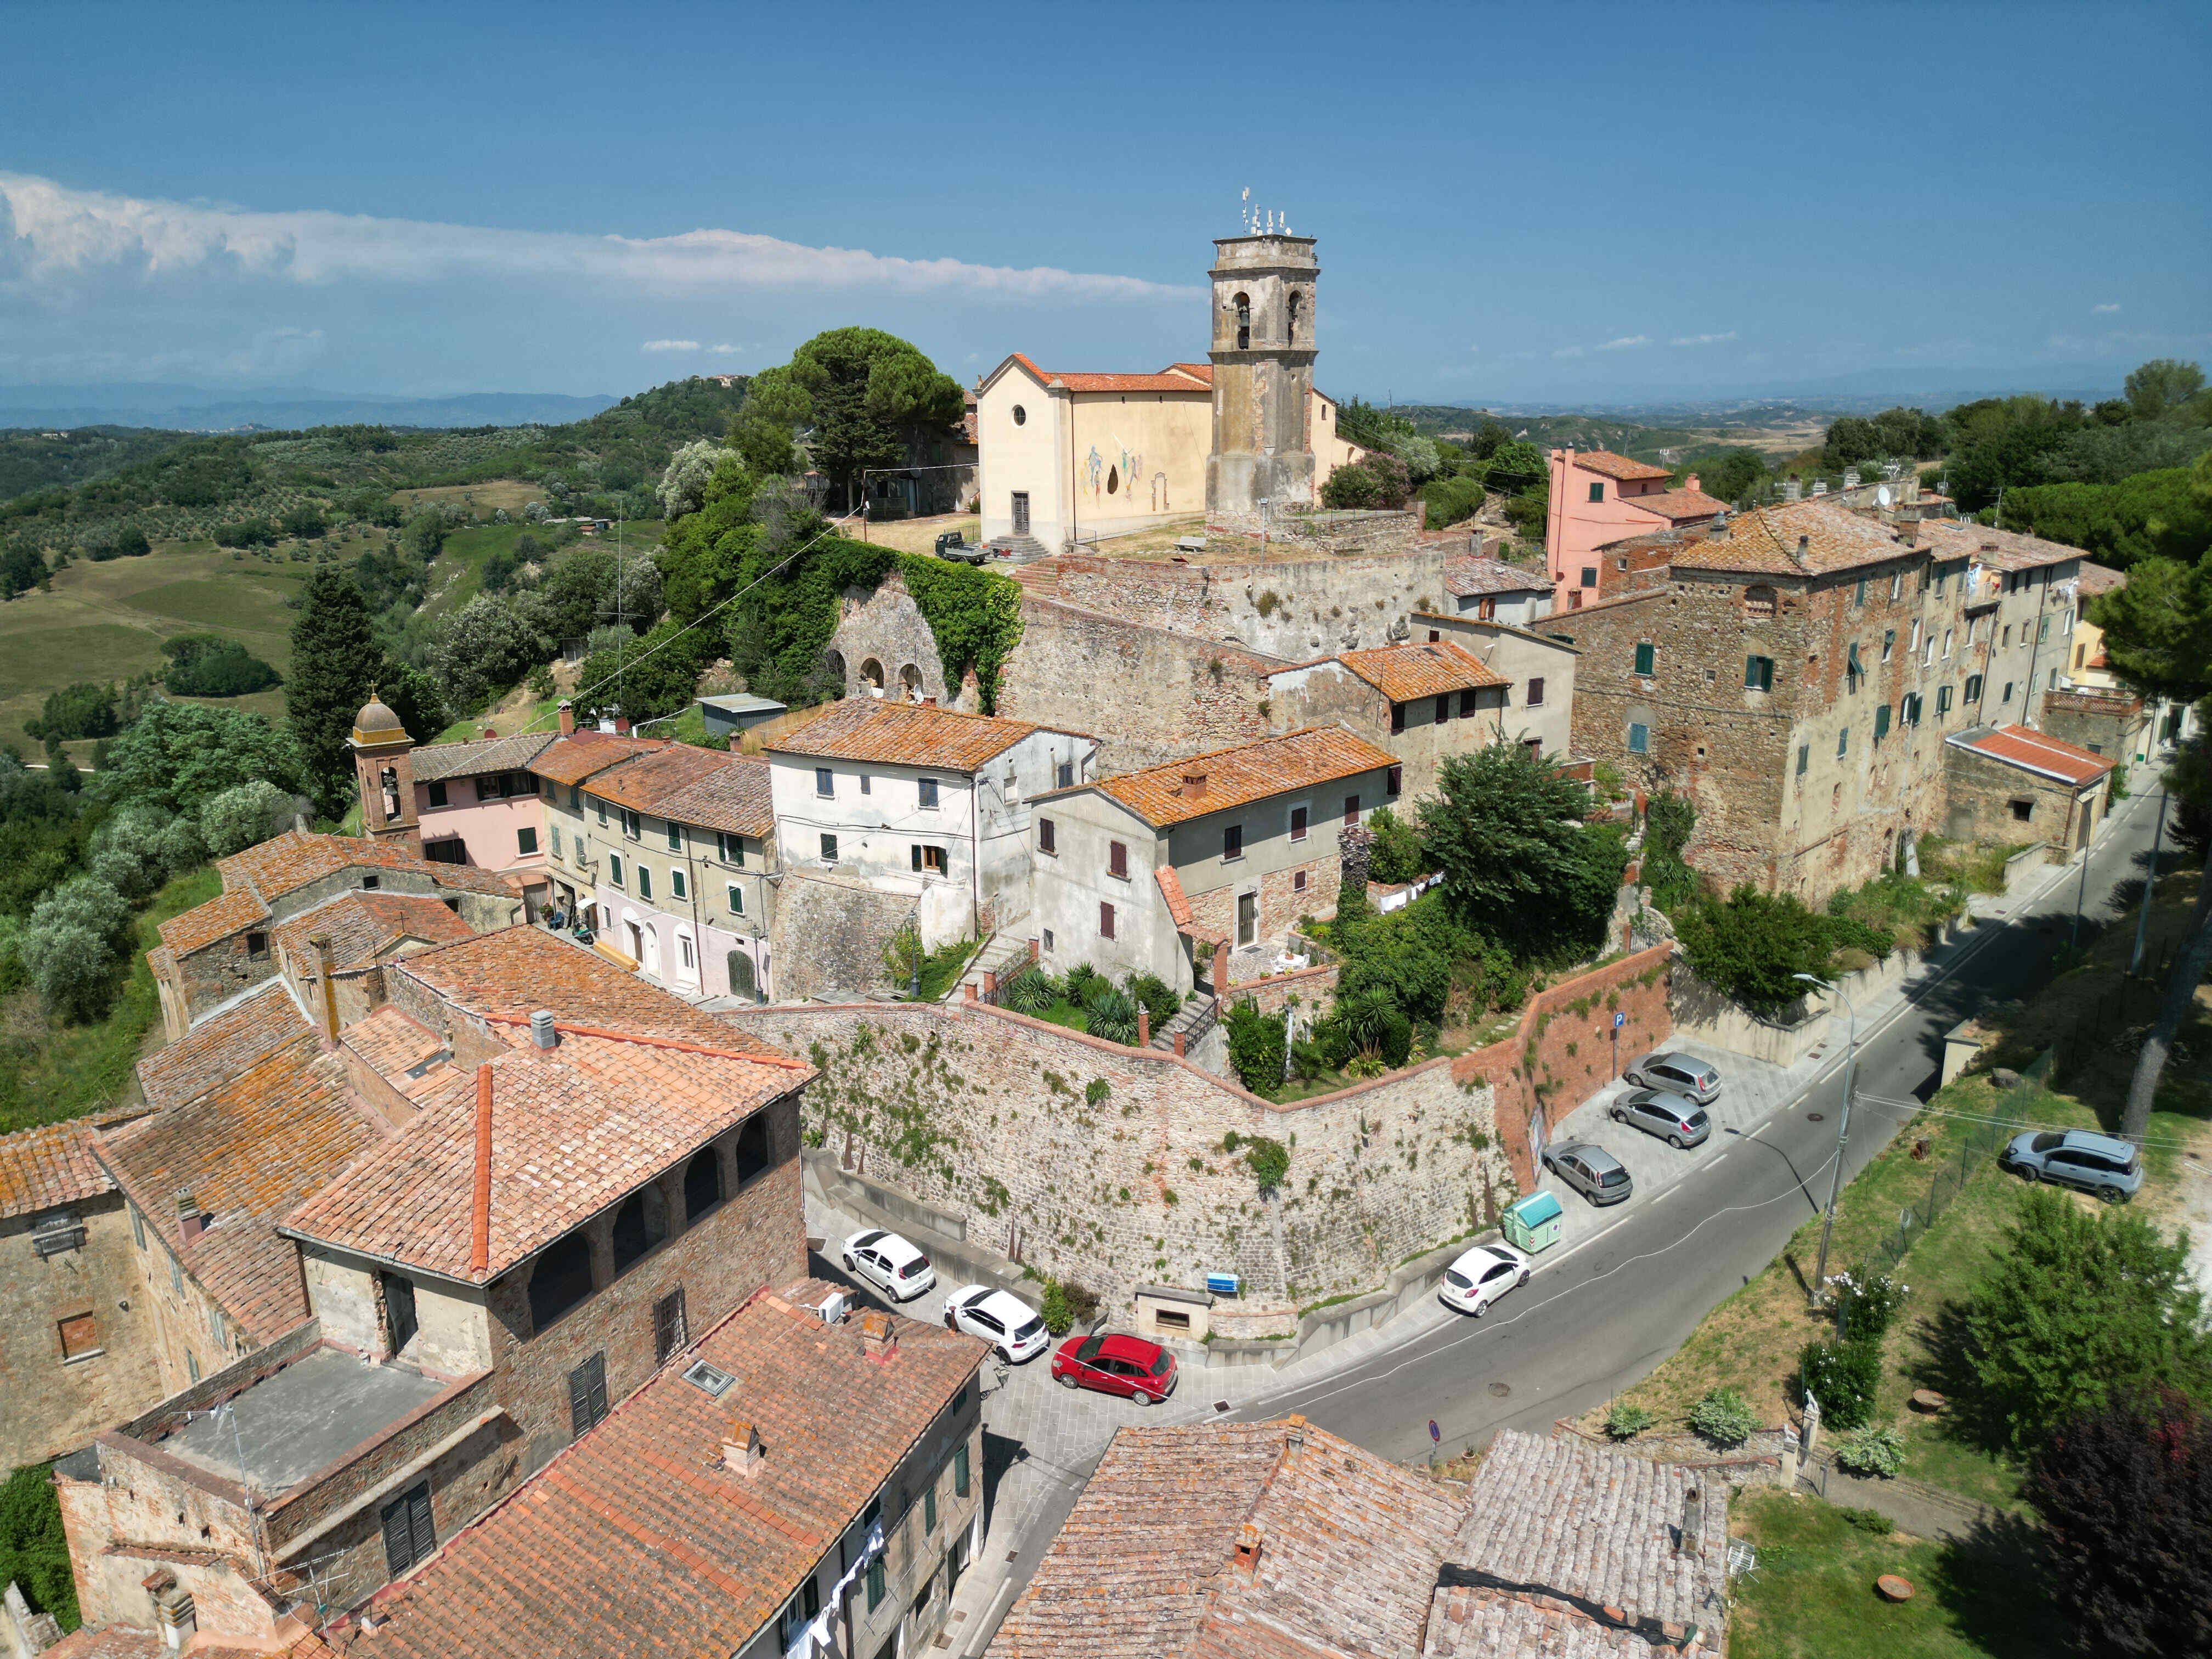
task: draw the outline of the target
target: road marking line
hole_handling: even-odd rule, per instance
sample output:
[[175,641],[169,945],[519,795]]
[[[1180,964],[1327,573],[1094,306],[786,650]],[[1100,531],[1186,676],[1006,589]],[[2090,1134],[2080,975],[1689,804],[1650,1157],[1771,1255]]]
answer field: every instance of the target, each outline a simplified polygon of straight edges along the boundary
[[1654,1206],[1658,1204],[1663,1202],[1679,1190],[1679,1186],[1669,1186],[1649,1201],[1649,1205]]

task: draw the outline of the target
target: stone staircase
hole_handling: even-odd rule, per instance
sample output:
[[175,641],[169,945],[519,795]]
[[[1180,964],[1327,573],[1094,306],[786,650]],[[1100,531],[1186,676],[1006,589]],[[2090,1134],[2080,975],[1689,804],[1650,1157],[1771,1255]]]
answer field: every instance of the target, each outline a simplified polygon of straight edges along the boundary
[[963,981],[950,990],[945,1000],[964,1000],[968,994],[966,986],[974,985],[978,999],[983,996],[987,971],[1002,982],[1027,965],[1031,958],[1029,940],[1001,933],[994,935],[972,960]]
[[1200,1041],[1218,1020],[1218,1004],[1212,996],[1192,997],[1172,1018],[1152,1033],[1150,1048],[1174,1053],[1178,1033],[1184,1037],[1186,1053],[1195,1049]]
[[994,538],[984,544],[988,552],[994,556],[1000,556],[1025,562],[1046,557],[1049,551],[1044,544],[1033,537],[1024,534],[1010,534]]

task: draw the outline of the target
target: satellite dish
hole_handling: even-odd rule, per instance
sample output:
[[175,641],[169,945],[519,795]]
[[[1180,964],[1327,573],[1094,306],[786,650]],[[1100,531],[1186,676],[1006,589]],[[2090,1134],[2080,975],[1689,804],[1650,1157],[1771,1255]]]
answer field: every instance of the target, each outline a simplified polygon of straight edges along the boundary
[[1893,505],[1893,493],[1888,484],[1885,483],[1877,487],[1876,498],[1879,507],[1886,508]]

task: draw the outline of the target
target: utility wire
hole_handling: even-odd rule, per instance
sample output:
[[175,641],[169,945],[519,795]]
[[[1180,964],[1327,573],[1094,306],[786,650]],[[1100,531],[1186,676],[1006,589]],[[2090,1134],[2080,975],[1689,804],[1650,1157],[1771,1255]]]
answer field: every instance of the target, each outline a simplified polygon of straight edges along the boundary
[[[1856,1103],[1911,1115],[1928,1115],[2004,1127],[2027,1130],[2062,1130],[2079,1127],[1989,1116],[1911,1102],[1893,1100],[1861,1092],[1855,1096]],[[2191,1143],[2177,1139],[2145,1138],[2138,1144],[2186,1150]]]

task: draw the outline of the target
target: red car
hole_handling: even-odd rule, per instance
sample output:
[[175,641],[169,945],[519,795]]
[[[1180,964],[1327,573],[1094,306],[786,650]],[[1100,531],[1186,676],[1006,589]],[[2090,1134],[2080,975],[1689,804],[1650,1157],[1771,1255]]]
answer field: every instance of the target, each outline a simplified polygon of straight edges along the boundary
[[1070,1336],[1053,1356],[1052,1374],[1065,1389],[1085,1388],[1129,1398],[1142,1406],[1164,1400],[1175,1389],[1179,1371],[1174,1356],[1153,1342],[1127,1334],[1098,1332],[1087,1337]]

